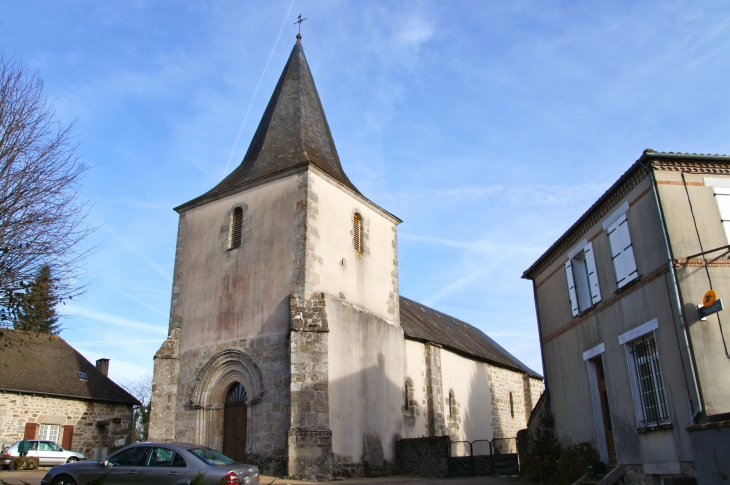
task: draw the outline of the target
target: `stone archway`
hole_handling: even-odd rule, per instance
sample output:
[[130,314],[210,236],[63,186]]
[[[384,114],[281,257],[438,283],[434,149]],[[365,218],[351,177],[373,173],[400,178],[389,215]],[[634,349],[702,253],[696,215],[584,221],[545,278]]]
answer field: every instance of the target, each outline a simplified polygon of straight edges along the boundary
[[219,451],[223,451],[223,439],[225,411],[225,402],[229,392],[236,384],[241,384],[246,392],[247,428],[246,446],[250,449],[253,444],[251,431],[253,428],[251,408],[260,402],[263,396],[263,379],[259,368],[248,355],[238,350],[228,349],[219,353],[208,361],[198,374],[191,401],[192,406],[196,411],[196,439],[197,443],[209,446]]

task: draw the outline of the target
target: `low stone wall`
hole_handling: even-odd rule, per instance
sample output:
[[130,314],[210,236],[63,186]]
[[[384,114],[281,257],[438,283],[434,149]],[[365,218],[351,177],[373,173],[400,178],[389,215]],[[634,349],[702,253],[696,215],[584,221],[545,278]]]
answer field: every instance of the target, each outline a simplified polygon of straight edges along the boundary
[[447,436],[416,438],[398,440],[395,444],[396,462],[399,475],[444,478],[448,476],[448,448],[451,439]]

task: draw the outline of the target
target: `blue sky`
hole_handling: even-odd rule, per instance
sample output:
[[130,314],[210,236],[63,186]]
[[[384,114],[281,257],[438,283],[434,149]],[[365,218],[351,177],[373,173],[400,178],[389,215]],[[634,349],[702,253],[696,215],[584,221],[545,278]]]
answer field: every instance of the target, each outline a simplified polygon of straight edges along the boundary
[[111,357],[110,376],[123,382],[152,370],[152,358],[167,332],[177,217],[172,208],[210,189],[240,162],[295,40],[297,14],[304,13],[303,43],[345,171],[364,195],[405,221],[399,228],[400,293],[478,326],[533,369],[541,369],[531,284],[519,276],[645,149],[730,154],[730,3],[723,1],[625,1],[598,2],[524,1],[411,1],[269,0],[265,2],[227,1],[40,1],[4,2],[0,10],[0,29],[5,56],[14,56],[39,73],[62,121],[75,120],[81,154],[94,165],[84,182],[84,195],[93,202],[91,222],[100,228],[88,241],[99,246],[86,264],[88,289],[83,299],[63,307],[72,316],[61,335],[90,359]]

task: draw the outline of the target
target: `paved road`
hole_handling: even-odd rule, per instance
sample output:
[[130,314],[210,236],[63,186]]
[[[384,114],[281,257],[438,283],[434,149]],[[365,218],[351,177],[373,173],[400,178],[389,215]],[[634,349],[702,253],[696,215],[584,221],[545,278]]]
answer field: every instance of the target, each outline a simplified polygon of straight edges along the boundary
[[[364,484],[369,483],[387,485],[397,485],[401,484],[408,485],[528,485],[532,484],[527,479],[519,477],[511,477],[489,478],[482,477],[451,479],[428,479],[408,477],[387,477],[374,479],[362,478],[328,482],[332,485]],[[0,485],[40,485],[40,481],[47,471],[0,471]],[[294,485],[321,484],[321,482],[307,482],[267,476],[261,476],[261,485]]]

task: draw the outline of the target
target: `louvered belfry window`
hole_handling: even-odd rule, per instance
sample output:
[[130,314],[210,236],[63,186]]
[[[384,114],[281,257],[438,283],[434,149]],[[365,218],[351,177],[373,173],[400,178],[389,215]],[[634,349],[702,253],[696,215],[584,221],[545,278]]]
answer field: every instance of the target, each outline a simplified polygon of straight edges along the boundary
[[354,247],[358,253],[363,253],[362,234],[362,218],[359,213],[355,213],[353,217],[353,243]]
[[233,249],[239,247],[241,244],[242,235],[243,215],[243,210],[241,207],[237,207],[233,210],[232,217],[232,227],[230,248]]

